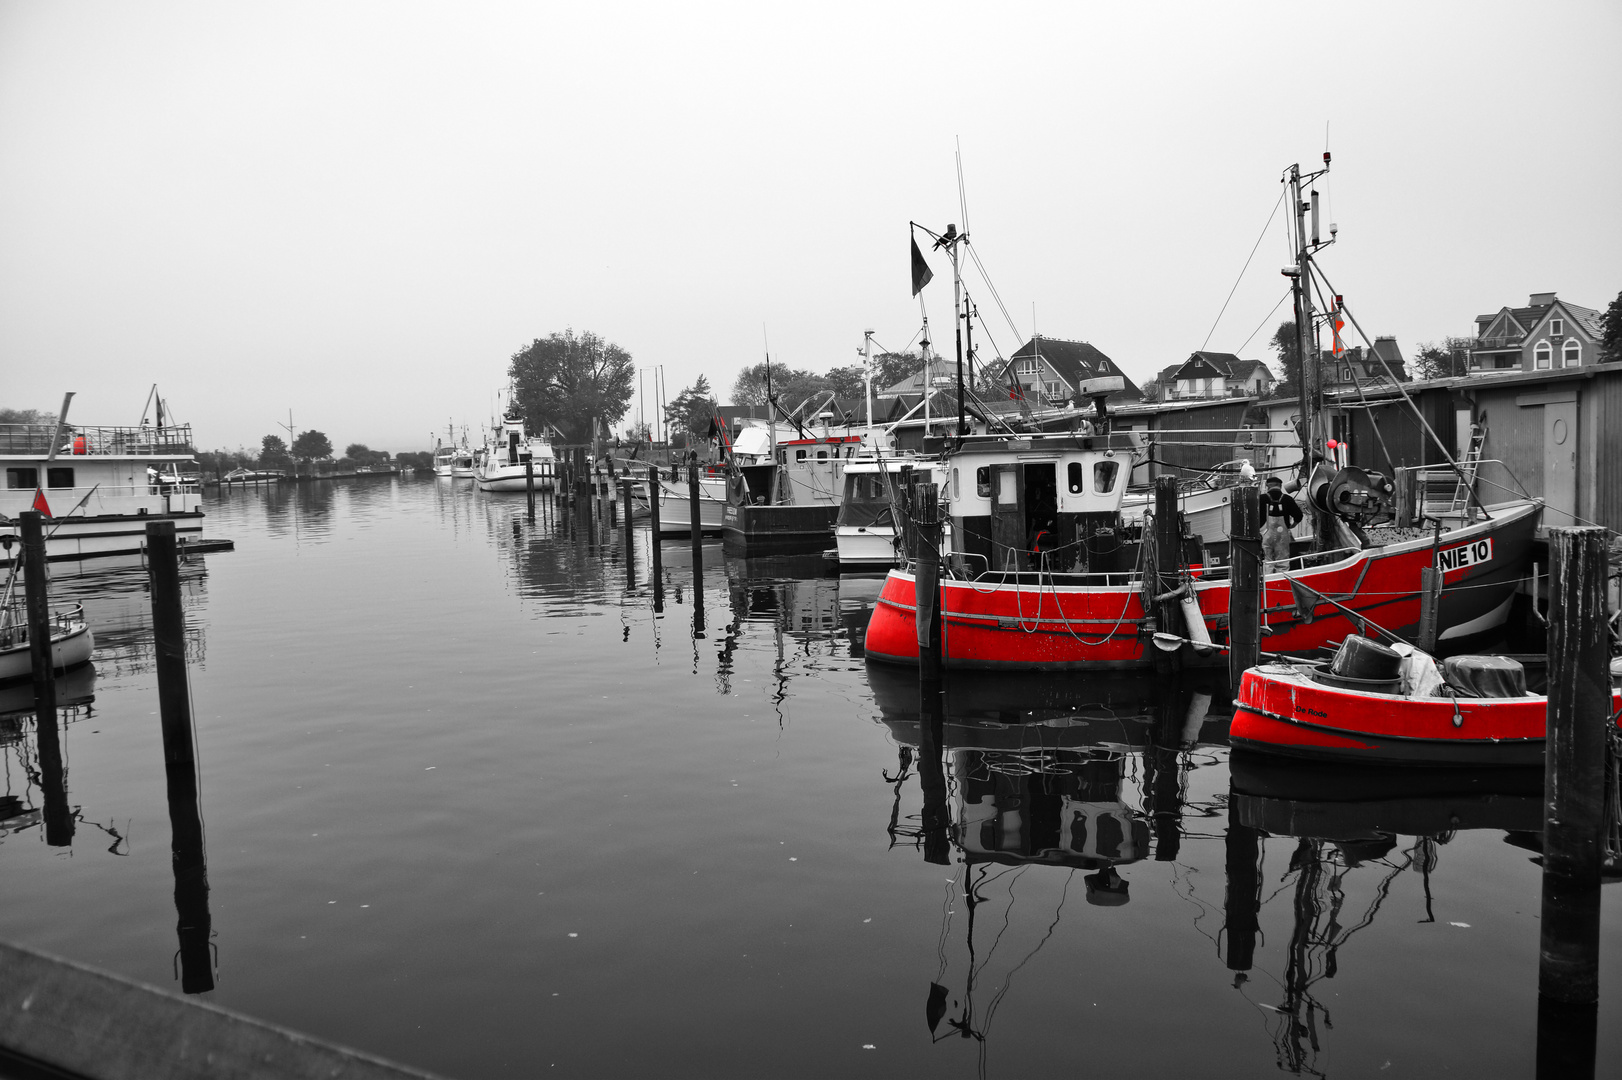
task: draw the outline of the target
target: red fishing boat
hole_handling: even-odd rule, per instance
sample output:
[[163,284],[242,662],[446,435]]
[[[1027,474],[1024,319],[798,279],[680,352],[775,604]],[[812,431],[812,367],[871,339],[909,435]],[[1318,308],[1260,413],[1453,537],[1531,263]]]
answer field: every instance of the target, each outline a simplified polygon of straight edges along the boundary
[[[1267,664],[1243,673],[1230,730],[1230,745],[1237,749],[1341,763],[1424,766],[1537,766],[1543,764],[1547,718],[1547,697],[1526,692],[1523,670],[1516,660],[1498,656],[1454,656],[1438,663],[1420,650],[1394,650],[1354,635],[1346,640],[1329,670],[1315,670],[1287,664]],[[1622,690],[1612,689],[1612,714],[1622,711]]]

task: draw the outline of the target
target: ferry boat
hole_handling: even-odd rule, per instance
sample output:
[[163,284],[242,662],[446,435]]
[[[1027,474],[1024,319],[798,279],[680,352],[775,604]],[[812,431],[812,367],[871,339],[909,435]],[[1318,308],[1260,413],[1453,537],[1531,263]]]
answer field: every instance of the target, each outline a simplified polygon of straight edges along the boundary
[[[1390,648],[1357,635],[1347,637],[1328,670],[1268,663],[1243,674],[1229,736],[1232,747],[1261,753],[1330,762],[1380,765],[1489,767],[1498,766],[1540,766],[1544,761],[1547,721],[1547,697],[1527,692],[1523,669],[1515,659],[1498,656],[1452,656],[1438,663],[1423,651],[1402,646]],[[1622,713],[1622,692],[1612,685],[1612,716]]]
[[20,545],[5,539],[18,537],[17,514],[43,506],[52,517],[47,530],[46,558],[58,567],[55,573],[78,573],[116,564],[116,560],[138,561],[144,551],[146,525],[153,520],[172,520],[182,544],[200,537],[203,518],[201,484],[195,479],[194,444],[190,425],[167,424],[160,408],[158,424],[142,423],[132,428],[68,425],[66,403],[57,423],[0,425],[0,467],[5,473],[0,495],[0,567],[9,568],[20,559]]
[[[527,466],[533,466],[533,479],[536,491],[552,491],[556,482],[556,461],[550,441],[543,436],[529,436],[522,416],[509,414],[498,425],[489,444],[480,451],[472,467],[472,473],[479,490],[498,492],[525,492],[529,481]],[[461,475],[459,463],[452,475]]]

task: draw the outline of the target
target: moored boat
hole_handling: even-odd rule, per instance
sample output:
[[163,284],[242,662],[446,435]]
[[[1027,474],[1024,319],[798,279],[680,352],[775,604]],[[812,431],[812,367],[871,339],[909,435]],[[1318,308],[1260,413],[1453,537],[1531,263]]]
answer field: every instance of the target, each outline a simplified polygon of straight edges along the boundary
[[[30,678],[32,674],[31,639],[25,606],[15,591],[19,576],[14,567],[8,574],[0,598],[0,685]],[[52,613],[50,620],[51,662],[54,671],[71,670],[89,662],[94,648],[94,638],[84,614],[83,604]]]
[[[479,490],[495,492],[525,492],[532,479],[536,491],[549,491],[554,488],[556,479],[556,461],[550,442],[546,437],[527,434],[524,419],[514,411],[502,419],[488,444],[478,452],[472,466],[472,473]],[[464,475],[459,461],[453,468],[453,475]]]
[[[1329,670],[1310,670],[1295,665],[1268,664],[1246,671],[1241,679],[1229,741],[1236,749],[1323,761],[1380,765],[1489,767],[1542,765],[1546,738],[1547,697],[1526,692],[1524,675],[1518,662],[1501,656],[1453,656],[1438,663],[1422,651],[1390,649],[1354,635],[1346,639]],[[1622,691],[1612,688],[1612,714],[1622,711]]]

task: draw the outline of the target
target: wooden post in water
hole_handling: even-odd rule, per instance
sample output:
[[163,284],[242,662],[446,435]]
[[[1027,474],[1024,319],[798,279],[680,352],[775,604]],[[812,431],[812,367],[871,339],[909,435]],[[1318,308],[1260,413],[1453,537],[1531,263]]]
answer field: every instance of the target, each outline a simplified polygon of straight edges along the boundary
[[533,458],[525,460],[526,491],[528,518],[530,524],[534,524],[535,516],[535,487]]
[[1233,490],[1230,527],[1229,674],[1231,686],[1237,691],[1242,673],[1260,662],[1262,552],[1260,546],[1260,492],[1254,485],[1243,484]]
[[1600,892],[1606,761],[1609,751],[1610,698],[1605,600],[1607,570],[1606,529],[1599,527],[1549,529],[1551,555],[1548,642],[1549,665],[1539,995],[1567,1005],[1597,1005]]
[[703,560],[700,497],[699,467],[695,458],[689,465],[688,485],[690,504],[691,554],[693,573],[693,590],[695,634],[701,634],[703,630]]
[[1443,571],[1433,565],[1421,569],[1420,602],[1420,617],[1416,645],[1422,650],[1433,653],[1436,649],[1439,633],[1439,618]]
[[651,515],[650,524],[650,537],[651,565],[654,588],[654,609],[656,613],[661,612],[663,607],[662,574],[662,558],[660,537],[659,474],[658,465],[649,465],[648,476]]
[[632,492],[634,482],[628,473],[621,483],[621,501],[623,508],[623,548],[626,571],[626,587],[628,592],[634,590],[636,577],[635,570],[632,519]]
[[147,556],[151,585],[151,602],[163,749],[166,764],[194,767],[191,707],[185,652],[185,626],[180,587],[178,551],[174,521],[154,521],[146,525]]
[[[1160,475],[1155,482],[1154,542],[1156,557],[1155,596],[1164,597],[1178,587],[1182,570],[1181,531],[1176,477]],[[1181,620],[1178,599],[1173,596],[1157,601],[1154,612],[1158,631],[1185,637],[1187,628]],[[1166,652],[1155,648],[1155,668],[1163,675],[1180,669],[1180,652]]]
[[35,700],[37,754],[40,768],[45,838],[48,846],[63,847],[70,846],[74,831],[74,819],[67,802],[66,780],[57,724],[57,703],[52,650],[47,559],[42,513],[30,510],[19,513],[19,528],[25,591],[25,614],[30,645],[31,671]]
[[912,514],[916,528],[917,546],[915,561],[915,618],[919,651],[919,678],[925,682],[938,682],[941,676],[942,664],[942,620],[940,615],[939,556],[940,531],[936,488],[931,484],[921,484],[914,488]]

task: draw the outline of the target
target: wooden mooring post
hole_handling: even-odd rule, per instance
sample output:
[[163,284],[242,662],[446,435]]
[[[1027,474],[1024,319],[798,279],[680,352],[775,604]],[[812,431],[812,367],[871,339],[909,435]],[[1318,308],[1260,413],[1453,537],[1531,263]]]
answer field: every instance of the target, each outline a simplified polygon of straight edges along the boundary
[[1601,861],[1605,820],[1605,777],[1611,719],[1605,593],[1607,570],[1606,530],[1598,527],[1549,529],[1551,555],[1548,642],[1549,665],[1539,995],[1567,1005],[1590,1006],[1597,1004]]
[[694,629],[695,636],[701,635],[704,629],[703,562],[699,466],[695,460],[689,463],[688,476],[688,487],[690,504],[691,554],[693,574]]
[[1255,486],[1243,484],[1234,489],[1230,510],[1230,531],[1229,672],[1230,684],[1236,691],[1243,672],[1259,663],[1260,655],[1262,570],[1260,492]]
[[663,611],[662,561],[660,537],[659,470],[657,465],[649,465],[648,476],[650,503],[650,540],[651,564],[654,592],[654,612],[659,613]]
[[937,492],[933,484],[920,484],[913,489],[912,518],[914,524],[915,550],[915,618],[919,651],[919,677],[921,682],[940,682],[942,668],[942,626],[939,579],[940,561],[940,527],[938,516]]
[[26,618],[30,645],[31,672],[35,701],[37,755],[39,760],[45,837],[48,846],[70,847],[74,831],[74,819],[67,800],[66,777],[59,736],[49,600],[49,580],[43,514],[30,510],[19,513],[19,532],[21,536]]
[[621,482],[621,502],[623,506],[623,549],[626,572],[626,587],[628,592],[635,589],[636,574],[635,569],[632,521],[632,494],[634,482],[628,474]]
[[[1155,480],[1154,544],[1156,559],[1156,577],[1154,615],[1158,631],[1182,636],[1187,627],[1182,626],[1178,598],[1170,595],[1179,587],[1182,565],[1180,514],[1176,477],[1162,476]],[[1169,652],[1156,648],[1153,653],[1157,673],[1168,674],[1181,669],[1181,650]]]
[[172,837],[172,859],[183,993],[205,993],[215,986],[206,864],[196,778],[196,766],[185,642],[185,622],[179,571],[179,554],[174,521],[148,522],[146,536],[161,726]]
[[1434,652],[1438,643],[1440,607],[1443,573],[1437,566],[1421,568],[1420,599],[1420,617],[1416,645],[1423,651]]
[[525,459],[525,469],[528,522],[533,526],[535,519],[535,490],[534,467],[533,459]]

